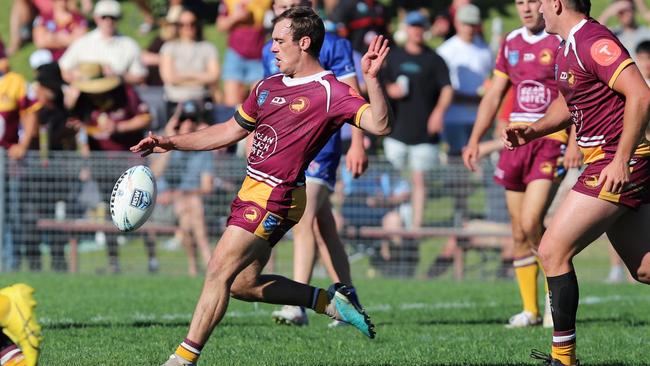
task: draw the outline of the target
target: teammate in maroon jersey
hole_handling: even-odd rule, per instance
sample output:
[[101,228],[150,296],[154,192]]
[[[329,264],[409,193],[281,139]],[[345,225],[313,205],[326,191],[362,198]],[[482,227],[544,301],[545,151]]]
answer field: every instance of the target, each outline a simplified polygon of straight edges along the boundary
[[[537,298],[538,261],[534,253],[541,240],[544,216],[557,189],[557,184],[563,175],[557,165],[568,138],[565,130],[545,137],[517,150],[505,150],[501,152],[500,159],[494,174],[495,181],[506,188],[506,203],[510,214],[514,245],[514,266],[523,306],[522,311],[509,319],[507,327],[522,327],[538,325],[541,321]],[[530,124],[541,118],[558,93],[553,69],[555,53],[560,43],[559,37],[544,32],[544,20],[539,12],[540,0],[515,0],[516,8],[523,26],[508,34],[499,51],[491,85],[481,102],[471,136],[463,152],[464,164],[473,172],[479,153],[479,143],[491,126],[499,106],[511,84],[516,98],[509,117],[510,124]],[[553,327],[550,309],[547,305],[544,315],[544,327]],[[574,142],[570,149],[577,150]]]
[[209,150],[228,146],[244,138],[250,133],[254,133],[253,148],[248,161],[247,175],[237,196],[233,202],[226,229],[214,251],[207,269],[206,278],[187,336],[165,365],[194,365],[202,347],[225,313],[230,294],[241,300],[303,306],[353,325],[370,338],[374,338],[374,327],[360,305],[350,300],[349,290],[341,284],[332,285],[329,290],[316,288],[274,275],[260,275],[269,257],[272,246],[299,220],[305,205],[304,170],[333,133],[347,120],[369,132],[384,135],[390,132],[389,110],[376,76],[389,50],[387,43],[381,36],[375,38],[362,60],[362,72],[368,88],[370,105],[347,85],[337,81],[331,73],[322,69],[318,59],[324,35],[324,24],[311,8],[297,7],[286,11],[274,21],[272,52],[282,73],[259,82],[247,99],[228,122],[187,134],[168,137],[150,135],[130,150],[144,155],[172,150]]
[[650,90],[626,50],[606,27],[589,18],[590,0],[542,0],[541,8],[548,32],[557,34],[564,40],[555,56],[556,74],[560,95],[549,108],[545,116],[534,124],[509,126],[503,131],[503,139],[508,149],[521,146],[537,138],[575,124],[578,144],[582,149],[587,167],[566,197],[543,236],[538,253],[546,274],[551,300],[554,329],[551,355],[546,357],[536,350],[532,356],[544,359],[546,365],[576,365],[576,339],[575,326],[579,295],[577,278],[572,265],[572,258],[602,234],[606,234],[636,280],[650,285],[650,170],[650,146],[643,135],[650,116]]

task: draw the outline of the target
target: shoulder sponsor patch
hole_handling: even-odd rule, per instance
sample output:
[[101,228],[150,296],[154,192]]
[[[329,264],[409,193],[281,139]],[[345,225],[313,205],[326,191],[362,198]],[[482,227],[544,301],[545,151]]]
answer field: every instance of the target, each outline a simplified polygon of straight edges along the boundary
[[599,65],[604,66],[609,66],[613,64],[618,58],[621,54],[622,50],[614,40],[606,38],[604,38],[595,42],[591,47],[590,52],[591,56]]

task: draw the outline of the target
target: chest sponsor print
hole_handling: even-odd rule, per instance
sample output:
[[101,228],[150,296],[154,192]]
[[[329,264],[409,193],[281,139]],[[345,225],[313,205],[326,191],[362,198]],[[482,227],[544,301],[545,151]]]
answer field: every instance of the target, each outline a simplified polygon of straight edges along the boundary
[[517,90],[517,101],[520,107],[527,112],[539,112],[545,110],[551,101],[551,90],[541,83],[534,80],[526,80],[518,85]]
[[276,151],[278,142],[278,135],[275,129],[267,124],[262,124],[255,129],[253,141],[248,159],[249,164],[253,165],[261,163],[265,161]]

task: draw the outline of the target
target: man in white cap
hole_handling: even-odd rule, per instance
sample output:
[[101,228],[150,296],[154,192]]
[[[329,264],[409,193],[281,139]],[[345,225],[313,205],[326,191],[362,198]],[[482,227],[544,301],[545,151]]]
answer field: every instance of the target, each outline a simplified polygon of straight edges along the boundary
[[114,0],[101,0],[96,3],[93,13],[93,18],[98,27],[76,41],[68,48],[59,61],[60,66],[64,79],[68,82],[74,81],[75,77],[74,71],[79,63],[90,62],[99,63],[104,66],[105,72],[120,76],[128,83],[136,84],[142,82],[147,74],[147,70],[140,61],[140,46],[131,38],[117,33],[117,22],[122,16],[120,4]]

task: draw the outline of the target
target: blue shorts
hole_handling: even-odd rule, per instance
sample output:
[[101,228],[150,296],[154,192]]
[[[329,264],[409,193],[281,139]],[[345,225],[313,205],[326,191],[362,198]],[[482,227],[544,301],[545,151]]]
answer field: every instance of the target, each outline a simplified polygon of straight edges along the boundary
[[225,55],[223,67],[222,80],[235,80],[246,84],[251,85],[262,79],[264,75],[264,71],[262,61],[258,59],[249,59],[245,58],[232,49],[228,48]]
[[341,155],[337,153],[331,153],[321,154],[319,153],[310,163],[305,172],[306,180],[320,184],[325,185],[329,190],[333,192],[336,181],[337,171],[340,161]]

